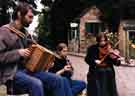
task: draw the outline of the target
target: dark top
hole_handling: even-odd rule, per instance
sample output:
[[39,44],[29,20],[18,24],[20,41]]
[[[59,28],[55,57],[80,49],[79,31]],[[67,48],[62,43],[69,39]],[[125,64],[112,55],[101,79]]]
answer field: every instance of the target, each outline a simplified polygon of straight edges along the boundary
[[[58,71],[59,71],[64,68],[65,65],[67,65],[67,59],[64,58],[62,59],[55,58],[54,65],[50,70],[49,68],[49,72],[56,73]],[[66,77],[70,79],[72,75],[72,73],[68,71],[66,71],[60,76],[62,76]],[[68,60],[68,62],[69,62],[69,61]]]
[[[91,45],[93,46],[88,47],[87,52],[87,54],[85,58],[86,63],[89,65],[89,71],[92,71],[99,68],[96,64],[95,61],[97,59],[99,59],[99,48],[98,50],[99,45],[97,44],[95,45]],[[120,61],[115,59],[111,59],[108,55],[107,57],[104,62],[106,62],[104,63],[111,65],[108,67],[113,68],[113,65],[118,65],[116,66],[120,65]]]

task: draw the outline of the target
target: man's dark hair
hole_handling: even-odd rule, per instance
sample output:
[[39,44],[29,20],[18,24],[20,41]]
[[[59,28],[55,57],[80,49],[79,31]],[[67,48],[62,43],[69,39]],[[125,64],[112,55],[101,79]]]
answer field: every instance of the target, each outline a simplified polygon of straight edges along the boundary
[[31,5],[27,3],[23,2],[20,2],[16,7],[13,13],[12,19],[14,20],[19,18],[18,17],[17,13],[20,12],[20,14],[23,18],[27,13],[30,8],[32,10],[33,9]]

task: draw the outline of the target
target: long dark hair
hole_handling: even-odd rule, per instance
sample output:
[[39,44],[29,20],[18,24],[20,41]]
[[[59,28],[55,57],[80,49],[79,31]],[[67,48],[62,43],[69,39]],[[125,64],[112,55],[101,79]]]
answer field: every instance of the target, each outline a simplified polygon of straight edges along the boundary
[[20,12],[20,15],[23,17],[26,15],[29,9],[33,10],[32,6],[29,4],[25,2],[21,2],[15,7],[12,17],[13,21],[14,20],[18,19],[18,12]]
[[107,36],[104,32],[100,32],[96,37],[97,44],[98,43],[102,40],[100,39],[104,37],[106,42],[107,40],[108,42]]

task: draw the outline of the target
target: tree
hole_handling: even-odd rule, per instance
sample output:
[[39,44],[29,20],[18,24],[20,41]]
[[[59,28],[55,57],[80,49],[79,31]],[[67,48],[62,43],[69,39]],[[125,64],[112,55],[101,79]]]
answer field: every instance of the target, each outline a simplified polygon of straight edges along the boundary
[[48,11],[43,9],[41,14],[40,14],[38,19],[39,23],[37,27],[35,32],[36,32],[38,36],[38,40],[39,44],[40,44],[48,48],[54,49],[53,48],[53,41],[51,40],[54,40],[52,36],[53,36],[51,32],[50,33],[49,28],[48,24],[49,26],[48,17]]
[[9,8],[13,8],[14,9],[16,5],[17,2],[26,2],[30,4],[35,8],[37,7],[35,1],[37,0],[4,0],[4,3],[3,0],[0,0],[0,26],[1,26],[9,22],[10,20],[10,14],[8,10]]

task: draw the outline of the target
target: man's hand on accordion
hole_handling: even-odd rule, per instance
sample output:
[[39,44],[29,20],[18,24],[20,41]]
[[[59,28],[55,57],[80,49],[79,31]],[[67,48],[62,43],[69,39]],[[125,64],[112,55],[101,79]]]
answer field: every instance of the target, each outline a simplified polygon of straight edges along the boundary
[[30,51],[27,47],[26,49],[19,49],[18,51],[21,56],[25,58],[26,58],[30,57],[31,53],[31,49]]
[[54,66],[54,62],[53,62],[49,64],[48,69],[52,68]]

